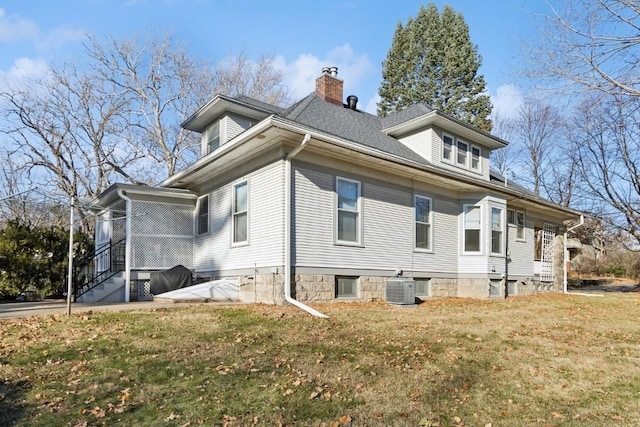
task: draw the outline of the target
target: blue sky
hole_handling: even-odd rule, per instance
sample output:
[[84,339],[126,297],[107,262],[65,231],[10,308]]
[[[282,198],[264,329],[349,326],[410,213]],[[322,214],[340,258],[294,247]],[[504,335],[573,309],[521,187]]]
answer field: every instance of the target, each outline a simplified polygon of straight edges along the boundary
[[[0,78],[15,79],[22,75],[42,71],[51,62],[81,56],[84,33],[124,39],[154,31],[166,31],[174,35],[175,39],[186,44],[193,54],[214,64],[245,48],[249,56],[256,58],[262,54],[272,55],[286,76],[286,82],[296,99],[310,93],[323,66],[339,66],[339,78],[344,79],[345,95],[354,94],[360,98],[359,107],[375,113],[376,93],[381,80],[381,64],[389,49],[396,24],[414,16],[423,2],[408,0],[395,1],[327,0],[268,1],[230,0],[100,0],[10,0],[0,2]],[[446,3],[463,14],[470,28],[471,36],[483,58],[482,72],[495,105],[507,114],[517,107],[520,83],[517,71],[523,62],[520,42],[536,35],[533,14],[549,11],[544,0],[437,0],[439,9]]]

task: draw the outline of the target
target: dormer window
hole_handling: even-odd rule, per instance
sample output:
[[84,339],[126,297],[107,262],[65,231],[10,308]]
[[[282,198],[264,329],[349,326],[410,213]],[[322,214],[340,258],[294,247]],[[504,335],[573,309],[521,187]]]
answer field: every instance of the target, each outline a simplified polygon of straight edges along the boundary
[[453,138],[448,135],[443,135],[443,152],[442,156],[444,161],[453,162]]
[[207,149],[207,153],[212,152],[220,146],[220,124],[221,123],[217,122],[207,130],[206,136],[207,146],[206,144]]
[[457,164],[464,167],[467,167],[468,144],[462,141],[458,140],[457,145]]
[[482,168],[481,164],[482,160],[482,151],[480,147],[461,140],[456,137],[443,133],[442,136],[442,161],[462,168],[476,172],[481,172]]
[[476,146],[471,146],[471,168],[475,170],[480,170],[480,166],[481,152],[480,148]]

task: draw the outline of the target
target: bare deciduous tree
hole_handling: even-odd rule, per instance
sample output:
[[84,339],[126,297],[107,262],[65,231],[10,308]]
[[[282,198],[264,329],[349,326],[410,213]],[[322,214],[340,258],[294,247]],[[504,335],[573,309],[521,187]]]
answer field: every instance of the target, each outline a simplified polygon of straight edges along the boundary
[[274,61],[272,57],[264,55],[256,62],[249,60],[246,50],[242,50],[236,55],[232,56],[215,67],[216,92],[232,96],[243,95],[263,101],[273,105],[285,106],[291,102],[289,91],[283,84],[284,73],[273,66]]
[[560,114],[552,106],[532,98],[524,101],[518,112],[514,122],[513,135],[521,143],[523,151],[521,162],[521,168],[526,171],[527,180],[533,192],[540,195],[544,185],[544,181],[548,174],[551,166],[552,153],[561,134],[562,122]]
[[492,168],[504,176],[508,174],[513,168],[517,162],[520,154],[520,150],[518,142],[513,137],[515,122],[514,118],[505,115],[494,109],[491,116],[492,126],[492,134],[509,142],[509,145],[491,152],[491,159]]
[[560,1],[546,0],[551,12],[544,20],[541,39],[535,41],[535,45],[531,46],[532,62],[531,74],[538,78],[545,77],[560,81],[566,89],[597,90],[612,94],[640,95],[640,78],[637,73],[640,57],[640,4],[635,0],[570,0]]
[[[102,41],[90,35],[85,46],[86,61],[68,63],[49,69],[46,74],[29,79],[18,86],[6,84],[0,87],[0,131],[9,143],[4,154],[13,160],[11,168],[21,171],[20,179],[29,179],[44,191],[61,192],[66,197],[93,198],[114,182],[153,183],[165,178],[199,157],[200,136],[180,128],[180,123],[216,94],[245,95],[276,104],[286,102],[286,91],[282,85],[282,73],[276,70],[271,59],[264,57],[256,64],[248,60],[244,52],[216,70],[190,56],[184,47],[175,43],[169,35],[153,35],[145,39],[118,40],[110,39]],[[85,217],[85,227],[91,227]]]
[[602,219],[617,229],[632,236],[640,244],[640,162],[640,98],[633,96],[613,96],[602,94],[594,95],[581,105],[574,120],[576,128],[572,136],[572,146],[576,154],[581,178],[591,194],[594,208],[602,212]]

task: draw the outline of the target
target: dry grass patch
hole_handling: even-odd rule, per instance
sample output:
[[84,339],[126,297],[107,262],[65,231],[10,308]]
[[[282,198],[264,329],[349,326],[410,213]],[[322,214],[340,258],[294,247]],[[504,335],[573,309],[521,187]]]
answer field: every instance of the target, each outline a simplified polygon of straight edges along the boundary
[[71,317],[39,317],[0,322],[0,425],[86,426],[91,425],[302,425],[545,426],[640,425],[640,341],[637,324],[640,296],[636,294],[611,294],[601,298],[555,295],[485,301],[461,299],[432,300],[413,308],[391,306],[383,303],[317,305],[331,319],[316,319],[292,307],[258,305],[235,308],[222,308],[206,305],[138,312],[77,314]]

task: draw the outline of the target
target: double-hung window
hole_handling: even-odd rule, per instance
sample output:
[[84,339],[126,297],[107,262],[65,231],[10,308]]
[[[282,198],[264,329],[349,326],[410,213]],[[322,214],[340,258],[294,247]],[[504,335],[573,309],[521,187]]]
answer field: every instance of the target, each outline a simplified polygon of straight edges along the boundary
[[479,147],[475,146],[471,146],[471,169],[478,171],[480,170],[481,166],[481,151]]
[[207,140],[207,153],[212,152],[220,146],[220,124],[221,123],[217,122],[207,130],[206,134]]
[[453,141],[453,137],[452,137],[448,135],[444,134],[442,135],[443,145],[443,150],[442,157],[444,161],[453,162],[453,146],[454,148]]
[[508,223],[516,227],[516,241],[525,241],[525,212],[521,211],[508,210],[507,213],[508,219]]
[[481,253],[481,207],[474,205],[465,205],[463,218],[464,228],[464,244],[463,251],[466,253]]
[[503,252],[502,248],[503,244],[503,228],[502,209],[493,207],[491,209],[491,253],[494,254],[502,254]]
[[360,243],[360,225],[361,221],[360,204],[360,182],[348,179],[337,177],[336,182],[337,209],[336,216],[337,221],[336,240],[339,242]]
[[428,251],[432,249],[431,240],[431,227],[432,219],[431,221],[432,214],[431,199],[426,197],[416,195],[414,198],[415,222],[415,249]]
[[460,166],[467,167],[468,145],[468,144],[462,141],[458,140],[457,143],[457,164]]
[[246,180],[233,185],[232,206],[232,236],[234,244],[247,243],[248,241],[248,184]]
[[197,223],[196,221],[197,234],[199,235],[208,233],[209,225],[209,196],[207,195],[198,199],[197,206]]

